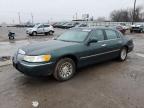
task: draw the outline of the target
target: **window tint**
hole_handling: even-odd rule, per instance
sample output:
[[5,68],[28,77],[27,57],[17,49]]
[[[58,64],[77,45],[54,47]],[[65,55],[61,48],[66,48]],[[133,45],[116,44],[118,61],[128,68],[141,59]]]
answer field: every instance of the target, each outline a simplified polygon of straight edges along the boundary
[[92,32],[91,37],[92,39],[96,39],[96,40],[100,41],[104,40],[104,34],[102,30],[96,30]]
[[105,30],[106,34],[108,39],[114,39],[118,38],[117,33],[113,30]]
[[37,28],[43,28],[45,26],[41,25]]
[[44,27],[49,27],[49,25],[44,25]]

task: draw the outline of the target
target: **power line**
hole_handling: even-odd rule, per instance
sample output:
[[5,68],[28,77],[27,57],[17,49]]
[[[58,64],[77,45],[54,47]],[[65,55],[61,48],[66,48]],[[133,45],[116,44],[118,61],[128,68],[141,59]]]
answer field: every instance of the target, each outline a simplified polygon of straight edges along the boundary
[[31,12],[32,24],[34,23],[34,17],[32,13]]

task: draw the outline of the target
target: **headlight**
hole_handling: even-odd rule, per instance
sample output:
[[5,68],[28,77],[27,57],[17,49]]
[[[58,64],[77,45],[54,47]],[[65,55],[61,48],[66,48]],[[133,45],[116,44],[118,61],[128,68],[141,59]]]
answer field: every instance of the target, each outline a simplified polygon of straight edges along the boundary
[[20,54],[25,55],[25,51],[24,51],[21,49],[19,49],[18,52]]
[[31,62],[46,62],[50,61],[51,57],[51,55],[43,55],[39,56],[24,56],[24,61]]

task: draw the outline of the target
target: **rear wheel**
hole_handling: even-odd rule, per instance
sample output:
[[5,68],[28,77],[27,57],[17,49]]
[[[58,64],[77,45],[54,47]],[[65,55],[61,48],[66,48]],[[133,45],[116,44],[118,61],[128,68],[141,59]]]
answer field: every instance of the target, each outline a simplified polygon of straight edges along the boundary
[[133,30],[130,30],[130,33],[133,33]]
[[127,52],[128,54],[127,49],[125,46],[124,48],[122,48],[120,52],[119,59],[121,61],[125,61],[127,58]]
[[139,33],[142,33],[142,30],[139,30]]
[[37,35],[37,32],[32,32],[32,35],[35,36]]
[[73,77],[74,74],[76,70],[76,66],[73,60],[69,58],[62,58],[64,59],[60,59],[57,63],[55,67],[55,70],[53,74],[54,78],[59,81],[64,81],[68,80]]
[[9,36],[9,40],[14,40],[14,36]]

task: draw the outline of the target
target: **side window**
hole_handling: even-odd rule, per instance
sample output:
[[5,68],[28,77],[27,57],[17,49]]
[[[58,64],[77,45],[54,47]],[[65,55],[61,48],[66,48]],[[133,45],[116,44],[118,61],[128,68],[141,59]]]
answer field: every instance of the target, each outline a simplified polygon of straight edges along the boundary
[[105,30],[106,34],[108,39],[117,39],[118,37],[117,33],[113,30]]
[[104,40],[104,34],[102,30],[96,30],[92,32],[91,37],[92,39],[96,39],[96,40],[100,41]]
[[37,28],[43,28],[43,25],[41,25]]
[[44,25],[44,27],[49,27],[49,25]]

